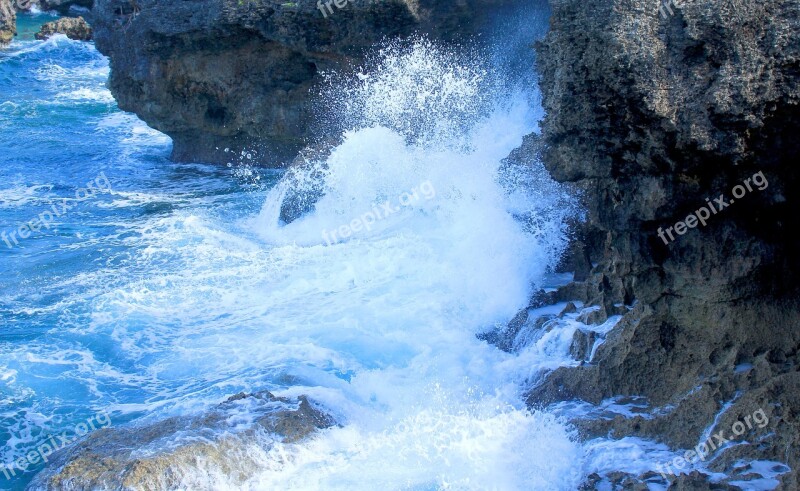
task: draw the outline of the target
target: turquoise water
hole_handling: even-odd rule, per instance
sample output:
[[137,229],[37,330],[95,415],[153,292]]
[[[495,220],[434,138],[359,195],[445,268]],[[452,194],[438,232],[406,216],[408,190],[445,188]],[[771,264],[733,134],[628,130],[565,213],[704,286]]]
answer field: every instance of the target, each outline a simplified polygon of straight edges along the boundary
[[[97,312],[97,301],[116,288],[159,271],[166,274],[171,267],[140,260],[144,251],[154,244],[147,242],[148,227],[177,213],[191,214],[196,208],[224,223],[257,211],[264,199],[260,184],[252,177],[237,177],[231,168],[201,165],[175,165],[169,162],[170,139],[150,129],[133,116],[120,112],[105,86],[109,62],[90,45],[58,37],[46,42],[33,41],[33,32],[50,16],[19,16],[19,36],[9,49],[0,52],[0,233],[4,233],[0,248],[0,452],[6,465],[52,433],[75,426],[103,408],[168,398],[170,390],[185,384],[180,378],[158,387],[130,379],[143,361],[123,354],[112,332],[86,332]],[[55,216],[53,208],[63,214],[25,239],[19,237],[18,227],[47,213]],[[10,482],[0,473],[0,488],[19,489],[33,473],[22,473]],[[141,411],[118,412],[116,424],[135,418]],[[265,183],[278,178],[276,173],[262,172]],[[83,192],[91,181],[96,189]]]

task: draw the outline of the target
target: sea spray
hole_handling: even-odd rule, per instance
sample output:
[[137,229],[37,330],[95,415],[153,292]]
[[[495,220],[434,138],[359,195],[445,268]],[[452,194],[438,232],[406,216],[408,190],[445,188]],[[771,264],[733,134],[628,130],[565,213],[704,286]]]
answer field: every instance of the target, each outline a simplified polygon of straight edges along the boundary
[[[271,193],[253,226],[267,242],[279,248],[290,247],[316,264],[316,282],[328,283],[329,294],[315,330],[331,329],[329,343],[340,356],[353,357],[367,370],[354,369],[344,384],[303,390],[336,412],[344,427],[327,430],[310,442],[281,449],[279,466],[270,465],[251,480],[252,487],[303,489],[445,488],[460,489],[574,489],[580,480],[580,450],[565,427],[552,416],[528,412],[519,399],[518,375],[509,371],[508,355],[476,339],[475,333],[512,316],[522,306],[545,271],[555,263],[566,242],[564,220],[574,212],[569,196],[536,165],[503,165],[503,160],[536,125],[527,94],[494,92],[496,80],[472,53],[466,58],[424,40],[386,48],[352,80],[332,76],[328,95],[340,110],[338,124],[344,131],[340,143],[332,146],[328,154],[293,171],[292,184],[315,185],[322,191],[305,214],[285,225],[277,215],[287,189],[279,187]],[[336,230],[425,182],[436,190],[435,197],[400,207],[351,236],[332,242],[321,237],[321,231]]]

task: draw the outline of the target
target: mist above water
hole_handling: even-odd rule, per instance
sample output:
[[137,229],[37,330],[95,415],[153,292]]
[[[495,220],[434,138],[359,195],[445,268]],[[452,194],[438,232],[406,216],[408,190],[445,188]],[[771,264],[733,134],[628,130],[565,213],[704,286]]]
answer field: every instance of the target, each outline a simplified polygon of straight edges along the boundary
[[[519,399],[521,377],[511,356],[477,339],[476,334],[508,321],[524,306],[567,242],[564,221],[573,211],[563,190],[535,166],[506,166],[502,161],[536,126],[535,94],[497,91],[499,78],[478,55],[463,56],[423,40],[404,45],[394,44],[382,49],[355,78],[332,77],[326,96],[340,109],[338,124],[345,129],[341,142],[332,146],[329,156],[311,159],[286,181],[323,190],[311,211],[286,225],[278,212],[287,189],[274,187],[253,227],[265,241],[293,254],[291,276],[300,288],[287,298],[287,289],[274,289],[275,303],[303,301],[300,312],[290,309],[293,323],[302,326],[311,343],[346,361],[347,380],[290,391],[308,393],[335,412],[344,427],[326,430],[312,441],[286,450],[285,465],[273,466],[253,479],[254,487],[272,486],[296,489],[392,488],[427,489],[574,489],[580,480],[578,447],[565,427],[552,416],[530,413]],[[325,238],[338,229],[350,235],[332,243]],[[394,212],[381,217],[386,202]],[[379,218],[363,221],[368,212]]]

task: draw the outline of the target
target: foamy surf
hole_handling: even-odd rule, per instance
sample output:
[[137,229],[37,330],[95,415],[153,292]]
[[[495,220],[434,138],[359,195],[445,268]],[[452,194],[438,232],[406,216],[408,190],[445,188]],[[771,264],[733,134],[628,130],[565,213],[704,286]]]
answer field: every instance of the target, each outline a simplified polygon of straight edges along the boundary
[[[113,191],[81,212],[82,224],[100,229],[78,230],[83,239],[71,242],[59,236],[43,238],[73,268],[75,254],[105,249],[102,262],[52,278],[39,294],[58,298],[32,312],[21,311],[28,285],[10,299],[15,320],[30,315],[48,317],[37,340],[3,346],[5,382],[17,405],[5,415],[16,437],[5,442],[4,454],[15,459],[36,446],[40,439],[72,422],[63,412],[85,415],[88,407],[108,410],[116,426],[156,424],[166,418],[204,414],[232,394],[268,389],[279,397],[309,396],[338,422],[300,442],[282,443],[271,437],[234,436],[243,474],[226,472],[224,462],[211,458],[201,464],[176,466],[177,479],[188,489],[575,489],[583,478],[582,448],[564,422],[550,414],[528,410],[520,395],[525,383],[540,371],[569,362],[566,334],[542,340],[541,349],[509,354],[477,338],[478,334],[508,322],[526,303],[567,242],[564,221],[572,213],[567,196],[539,167],[505,165],[502,160],[535,128],[537,111],[526,94],[476,95],[501,93],[491,69],[474,54],[465,57],[423,41],[406,46],[388,46],[358,78],[338,81],[326,96],[352,109],[330,124],[342,135],[326,157],[309,163],[308,170],[322,191],[309,209],[288,225],[279,218],[286,187],[263,172],[267,194],[231,189],[230,177],[252,179],[251,174],[194,166],[171,167],[159,161],[164,178],[118,180],[108,171]],[[111,113],[94,118],[91,125],[104,140],[114,141],[115,170],[132,173],[164,150],[163,137],[146,130],[137,121]],[[36,79],[57,94],[72,90],[70,77],[60,81],[49,68]]]
[[[321,186],[324,191],[309,212],[286,225],[278,216],[288,183],[272,189],[259,217],[248,224],[269,246],[284,286],[262,289],[261,298],[291,314],[293,327],[287,331],[276,318],[270,333],[248,336],[248,344],[274,339],[280,330],[317,348],[320,360],[290,374],[307,385],[286,388],[281,394],[308,394],[334,414],[343,426],[324,430],[308,442],[274,447],[258,472],[244,483],[217,481],[213,487],[263,489],[575,489],[581,480],[581,448],[565,425],[552,415],[529,411],[519,397],[519,374],[511,356],[477,339],[476,334],[507,320],[524,306],[565,243],[563,221],[572,210],[544,217],[537,213],[563,190],[548,180],[538,179],[541,202],[530,199],[531,194],[500,184],[502,161],[535,125],[526,98],[516,95],[475,104],[474,98],[494,82],[483,68],[423,41],[408,47],[390,47],[381,52],[377,70],[330,89],[340,106],[351,108],[338,123],[347,128],[341,143],[332,148],[329,156],[297,170],[309,178],[291,181]],[[518,219],[519,215],[540,216],[536,226]],[[521,175],[535,170],[516,169]]]

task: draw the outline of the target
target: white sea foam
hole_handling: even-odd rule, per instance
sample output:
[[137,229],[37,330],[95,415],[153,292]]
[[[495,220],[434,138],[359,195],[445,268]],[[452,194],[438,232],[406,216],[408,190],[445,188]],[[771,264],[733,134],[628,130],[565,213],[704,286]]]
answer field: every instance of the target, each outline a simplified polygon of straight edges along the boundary
[[141,119],[130,113],[116,112],[104,117],[96,124],[96,132],[101,135],[105,134],[122,132],[125,136],[122,138],[123,148],[128,152],[132,153],[144,147],[163,146],[169,145],[171,140],[168,136],[149,127]]
[[16,208],[46,202],[51,198],[50,192],[53,186],[48,184],[27,185],[23,184],[19,184],[8,188],[0,189],[0,208]]
[[73,90],[62,92],[56,95],[56,100],[64,100],[71,101],[71,103],[82,102],[96,102],[109,104],[114,102],[114,99],[110,91],[104,87],[96,87],[92,88],[88,87],[81,87]]
[[[261,371],[296,381],[279,395],[308,394],[328,408],[345,426],[325,431],[307,443],[265,453],[261,470],[245,485],[253,488],[310,489],[440,488],[459,489],[574,489],[581,479],[580,448],[563,424],[550,415],[529,412],[519,398],[519,382],[511,356],[475,338],[488,326],[510,319],[527,301],[533,285],[540,281],[566,239],[550,224],[566,215],[549,216],[528,224],[513,217],[511,211],[536,216],[539,202],[517,201],[498,181],[501,160],[517,145],[533,123],[523,99],[499,101],[487,115],[469,101],[486,86],[480,70],[464,65],[427,43],[419,43],[408,50],[384,52],[383,69],[340,93],[366,101],[353,118],[343,141],[320,167],[326,192],[312,212],[284,227],[277,218],[282,190],[271,192],[259,218],[242,223],[264,242],[244,241],[198,218],[158,226],[143,257],[158,261],[160,255],[177,253],[191,261],[180,266],[186,273],[165,271],[160,284],[117,293],[105,307],[139,320],[153,334],[125,347],[132,355],[142,350],[157,354],[151,369],[163,378],[251,379],[254,365]],[[425,183],[433,184],[435,198],[408,206],[357,237],[326,247],[321,232],[346,224],[382,202]],[[429,95],[435,82],[443,95],[416,107],[421,91]],[[214,487],[242,485],[217,474]],[[415,72],[436,80],[426,85],[415,84]],[[408,102],[388,107],[382,94]],[[533,223],[546,224],[549,233],[537,234]],[[434,110],[414,120],[417,112],[432,104]],[[451,109],[437,116],[436,103]],[[121,339],[132,339],[131,333],[116,330]],[[415,124],[404,124],[410,110]]]

